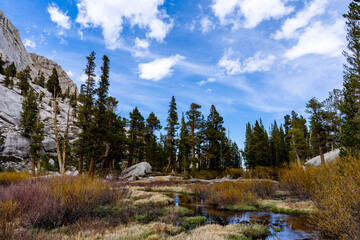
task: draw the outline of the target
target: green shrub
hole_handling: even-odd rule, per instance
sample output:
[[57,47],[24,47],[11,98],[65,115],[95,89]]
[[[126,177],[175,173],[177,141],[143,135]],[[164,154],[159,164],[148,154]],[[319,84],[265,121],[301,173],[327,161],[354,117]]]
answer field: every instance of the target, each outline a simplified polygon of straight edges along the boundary
[[206,217],[202,216],[197,216],[193,217],[188,217],[184,218],[185,222],[185,227],[188,228],[192,229],[202,225],[206,223],[207,220]]

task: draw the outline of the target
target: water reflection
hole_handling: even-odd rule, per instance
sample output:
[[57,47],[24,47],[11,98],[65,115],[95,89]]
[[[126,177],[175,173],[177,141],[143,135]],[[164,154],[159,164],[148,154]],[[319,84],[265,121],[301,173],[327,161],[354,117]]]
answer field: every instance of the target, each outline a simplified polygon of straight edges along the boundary
[[285,239],[318,239],[319,232],[315,227],[311,225],[306,217],[292,216],[285,214],[276,214],[269,212],[237,212],[221,210],[215,208],[209,205],[206,205],[203,200],[194,196],[175,193],[168,194],[176,201],[174,202],[175,206],[180,206],[185,207],[194,211],[196,215],[206,216],[208,224],[217,224],[224,225],[241,223],[246,224],[255,223],[267,225],[272,233],[273,234],[266,239],[272,239],[276,238]]

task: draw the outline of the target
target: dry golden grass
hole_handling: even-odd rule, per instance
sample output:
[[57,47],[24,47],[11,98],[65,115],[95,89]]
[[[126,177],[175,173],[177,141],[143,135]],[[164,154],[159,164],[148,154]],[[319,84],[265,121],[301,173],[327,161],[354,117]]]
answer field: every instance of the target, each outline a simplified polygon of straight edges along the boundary
[[0,172],[0,186],[5,186],[11,184],[9,183],[18,182],[29,178],[32,176],[28,173],[24,172]]
[[15,218],[19,216],[20,215],[19,208],[19,204],[10,200],[6,202],[0,202],[0,239],[5,239],[3,240],[9,239],[9,240],[13,238],[13,235],[15,227],[16,227]]
[[167,205],[175,201],[174,200],[174,199],[168,197],[161,193],[157,192],[148,192],[141,190],[137,190],[140,189],[136,187],[133,187],[129,188],[131,191],[131,198],[133,202],[134,206],[135,205],[150,203],[155,203],[160,204]]
[[161,223],[157,222],[158,223],[145,224],[141,224],[121,225],[114,228],[105,230],[103,233],[100,233],[89,230],[85,231],[82,231],[70,236],[64,236],[64,239],[80,240],[91,240],[95,239],[114,240],[126,240],[159,239],[168,239],[168,235],[174,235],[179,233],[183,230],[181,228],[168,224]]
[[230,182],[226,182],[215,184],[211,187],[209,194],[208,193],[207,203],[218,206],[223,207],[231,205],[245,205],[243,204],[252,205],[256,205],[261,198],[267,198],[271,196],[275,191],[275,183],[271,181],[258,181],[254,180],[252,181]]
[[224,240],[228,238],[229,236],[234,235],[239,237],[244,236],[236,231],[238,231],[238,226],[236,225],[232,225],[222,226],[214,224],[210,224],[198,228],[189,233],[182,233],[176,236],[170,238],[168,239],[175,240]]

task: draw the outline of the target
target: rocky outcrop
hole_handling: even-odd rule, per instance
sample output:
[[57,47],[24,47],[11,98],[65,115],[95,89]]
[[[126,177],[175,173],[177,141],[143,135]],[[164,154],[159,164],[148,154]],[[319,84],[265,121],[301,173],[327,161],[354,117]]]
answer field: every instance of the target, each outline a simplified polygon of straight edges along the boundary
[[[3,150],[0,154],[0,156],[16,157],[21,159],[25,159],[29,158],[29,139],[22,136],[21,131],[20,124],[23,96],[20,95],[20,91],[16,86],[17,78],[14,79],[15,83],[13,89],[10,89],[1,84],[4,76],[0,75],[0,128],[2,129],[5,140]],[[51,99],[51,94],[45,89],[37,85],[31,84],[31,87],[39,94],[43,93],[44,95],[41,102],[38,103],[40,110],[40,118],[45,125],[44,130],[45,134],[45,138],[43,142],[43,152],[50,154],[55,153],[56,151],[54,128],[52,117],[53,117],[52,107],[48,104]],[[58,115],[58,128],[61,135],[65,131],[67,118],[67,112],[69,105],[68,98],[63,101],[59,100],[59,106],[60,112]],[[70,141],[74,141],[76,136],[79,131],[78,127],[72,126],[69,130],[69,137]]]
[[17,69],[23,69],[27,66],[32,66],[32,61],[28,53],[21,40],[20,35],[18,29],[14,27],[10,21],[4,14],[0,9],[0,53],[4,59],[10,62],[14,62]]
[[121,173],[121,177],[125,179],[128,179],[134,177],[132,176],[140,177],[144,177],[147,173],[151,173],[151,171],[152,169],[150,164],[146,162],[141,162],[126,169]]
[[[19,163],[24,164],[29,157],[29,146],[30,140],[22,135],[20,125],[23,98],[17,86],[18,79],[14,78],[14,86],[11,90],[3,85],[4,76],[0,75],[0,128],[5,138],[4,146],[0,146],[0,167],[13,167]],[[59,81],[63,92],[65,92],[69,86],[71,92],[77,91],[77,87],[62,68],[57,63],[42,56],[34,54],[29,54],[21,41],[19,32],[6,17],[0,9],[0,53],[5,60],[9,62],[14,62],[18,71],[23,69],[28,66],[31,68],[31,74],[34,78],[39,71],[44,72],[46,80],[50,76],[53,68],[57,69],[59,76]],[[42,100],[38,102],[41,120],[45,125],[44,130],[45,136],[42,153],[53,154],[56,152],[54,128],[52,119],[53,115],[52,108],[49,104],[51,98],[51,94],[46,89],[34,84],[30,83],[30,87],[39,95],[43,95]],[[69,98],[63,101],[59,99],[58,129],[62,136],[66,127],[67,113],[69,105]],[[69,133],[69,141],[73,142],[79,130],[76,126],[71,126]],[[14,160],[9,164],[9,159]]]
[[32,71],[31,74],[33,78],[37,75],[39,71],[43,72],[46,80],[52,73],[52,69],[55,67],[57,70],[59,76],[59,80],[62,91],[65,92],[69,86],[69,88],[71,93],[77,91],[77,87],[75,83],[71,80],[65,71],[55,62],[43,56],[40,56],[34,53],[28,53],[25,47],[22,42],[18,29],[14,27],[10,20],[9,20],[0,9],[0,53],[3,59],[10,63],[14,61],[17,70],[22,70],[28,66],[30,67]]
[[30,53],[30,56],[32,60],[32,65],[36,72],[40,71],[44,73],[46,80],[52,73],[52,69],[55,67],[58,73],[60,85],[63,93],[67,90],[68,86],[72,94],[75,90],[77,93],[77,87],[75,83],[69,78],[66,72],[62,69],[60,65],[59,65],[55,62],[42,56],[38,55],[34,53]]
[[[329,163],[339,158],[340,149],[335,149],[334,151],[330,151],[330,152],[324,154],[325,162],[328,163]],[[321,164],[321,160],[320,155],[319,155],[305,162],[305,165],[320,166]]]

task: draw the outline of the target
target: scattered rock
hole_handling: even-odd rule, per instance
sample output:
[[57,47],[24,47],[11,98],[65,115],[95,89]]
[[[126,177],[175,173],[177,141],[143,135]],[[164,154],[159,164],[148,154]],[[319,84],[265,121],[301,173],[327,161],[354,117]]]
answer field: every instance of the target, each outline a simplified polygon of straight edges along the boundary
[[[335,160],[339,157],[340,150],[338,149],[333,150],[335,151],[331,151],[329,152],[324,154],[325,162],[331,162]],[[308,165],[317,166],[321,165],[321,162],[320,155],[311,159],[306,162],[305,161],[305,165]]]
[[147,173],[151,173],[152,169],[150,164],[146,162],[141,162],[126,169],[121,173],[121,177],[126,179],[133,178],[133,176],[140,177],[144,177]]

